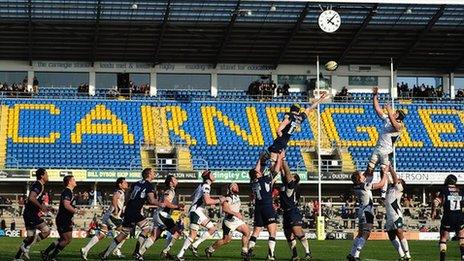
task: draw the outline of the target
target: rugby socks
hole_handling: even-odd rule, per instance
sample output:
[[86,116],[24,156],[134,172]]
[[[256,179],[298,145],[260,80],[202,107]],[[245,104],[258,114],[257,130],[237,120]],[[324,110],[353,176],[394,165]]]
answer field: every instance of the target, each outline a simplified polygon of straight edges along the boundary
[[289,240],[287,240],[288,246],[289,244],[290,249],[292,252],[292,257],[296,257],[298,256],[296,246],[296,240],[293,238]]
[[360,237],[357,242],[357,246],[354,256],[355,258],[359,258],[360,253],[365,244],[366,240],[362,237]]
[[397,251],[400,257],[404,257],[405,253],[404,253],[400,242],[398,238],[396,236],[393,241],[392,239],[391,242],[394,247]]
[[62,246],[58,243],[54,249],[49,255],[49,259],[52,259],[56,257],[65,247],[66,246]]
[[141,232],[138,237],[134,251],[134,256],[137,253],[139,253],[140,248],[143,244],[147,238],[147,236],[142,233],[144,232]]
[[178,257],[183,257],[185,253],[185,252],[189,247],[192,243],[193,241],[194,240],[189,237],[187,237],[184,242],[183,246],[179,252],[177,256]]
[[89,252],[92,247],[99,242],[100,239],[99,238],[96,234],[88,243],[85,247],[82,248],[83,251],[87,253],[88,252]]
[[460,247],[461,260],[463,260],[464,258],[464,244],[460,243],[459,247]]
[[205,231],[198,240],[193,243],[192,245],[194,248],[198,248],[199,245],[210,237],[210,235],[208,231]]
[[106,258],[116,249],[119,244],[120,243],[115,240],[117,239],[113,239],[109,247],[106,249],[104,254],[103,257]]
[[23,254],[22,248],[26,248],[30,245],[32,245],[32,241],[33,242],[35,238],[29,237],[28,237],[24,239],[21,244],[18,251],[15,256],[15,259],[20,259],[22,254]]
[[303,236],[299,237],[298,238],[303,246],[305,250],[305,252],[306,254],[310,254],[311,252],[309,246],[309,244],[307,239],[304,234]]
[[441,241],[439,242],[440,254],[440,261],[445,261],[446,253],[447,249],[446,240],[445,242]]
[[116,248],[113,253],[113,255],[121,255],[122,253],[121,254],[121,249],[126,240],[126,238],[124,239],[120,242]]
[[170,237],[168,238],[170,239],[166,239],[165,246],[165,248],[163,250],[164,253],[168,253],[174,244],[177,239],[172,236]]
[[50,255],[50,254],[55,248],[59,243],[59,241],[58,240],[54,240],[56,241],[52,242],[44,252],[46,255]]
[[268,243],[269,251],[269,255],[272,257],[274,257],[274,252],[276,244],[275,238],[273,237],[269,237]]
[[257,238],[255,236],[251,236],[248,244],[248,249],[253,249],[256,244],[256,242]]
[[140,255],[144,255],[144,254],[148,248],[150,248],[154,243],[154,241],[152,237],[148,237],[141,246],[138,252]]
[[411,257],[410,255],[408,242],[406,238],[404,238],[401,240],[400,241],[402,247],[402,251],[403,250],[406,256],[406,257],[410,258]]
[[359,237],[356,237],[353,241],[352,249],[351,250],[350,255],[354,257],[356,252],[357,247],[359,239]]

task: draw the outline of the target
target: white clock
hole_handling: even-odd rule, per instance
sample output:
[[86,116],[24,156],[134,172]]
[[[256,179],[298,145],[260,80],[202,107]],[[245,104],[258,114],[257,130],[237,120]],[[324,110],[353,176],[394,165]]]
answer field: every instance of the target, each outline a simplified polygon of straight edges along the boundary
[[331,10],[324,10],[320,15],[318,19],[318,23],[320,28],[325,32],[330,33],[332,33],[338,30],[341,24],[341,18],[337,11]]

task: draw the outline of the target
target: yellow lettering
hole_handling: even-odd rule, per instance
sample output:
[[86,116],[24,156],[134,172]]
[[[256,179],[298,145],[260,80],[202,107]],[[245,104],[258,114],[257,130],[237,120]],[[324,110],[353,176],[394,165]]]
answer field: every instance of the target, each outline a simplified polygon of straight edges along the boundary
[[246,107],[246,113],[249,125],[250,133],[243,129],[231,119],[213,106],[202,106],[201,110],[205,131],[206,140],[208,145],[217,145],[218,143],[216,134],[216,130],[214,120],[215,119],[222,123],[226,126],[238,136],[249,143],[251,145],[260,146],[264,146],[264,139],[262,135],[261,128],[258,118],[256,110],[254,107]]
[[52,132],[46,137],[19,137],[20,114],[21,110],[43,110],[48,111],[52,115],[56,115],[60,114],[60,109],[56,108],[54,104],[16,104],[9,110],[8,125],[8,137],[11,138],[14,143],[42,143],[47,144],[56,142],[56,140],[60,138],[60,132]]
[[[76,124],[75,132],[71,133],[71,143],[82,143],[82,135],[86,134],[95,135],[107,135],[111,134],[116,135],[122,135],[124,144],[134,144],[134,135],[129,132],[127,124],[123,123],[120,119],[102,104],[100,104],[90,111],[80,122]],[[104,121],[109,123],[94,123],[95,120]]]
[[439,147],[452,148],[456,147],[460,148],[464,147],[464,141],[443,141],[441,138],[441,134],[451,133],[452,134],[457,132],[455,127],[453,123],[449,122],[442,122],[436,123],[432,121],[432,115],[457,115],[464,124],[464,119],[463,112],[453,109],[446,108],[438,109],[433,109],[418,109],[418,112],[421,119],[432,143],[434,147]]
[[362,141],[352,140],[341,140],[333,118],[333,114],[364,114],[364,108],[327,108],[322,112],[321,117],[323,125],[326,129],[327,135],[330,141],[334,141],[344,147],[347,146],[349,147],[354,146],[362,146],[362,147],[375,145],[378,137],[378,133],[375,127],[371,126],[359,126],[355,128],[358,133],[365,133],[369,136],[369,140]]
[[[182,129],[182,126],[185,121],[187,121],[188,117],[187,112],[179,106],[165,106],[166,112],[171,112],[172,118],[169,120],[167,120],[167,124],[168,128],[172,131],[178,136],[185,141],[187,145],[196,145],[197,141],[189,135],[186,131]],[[166,115],[163,116],[166,117]]]
[[[407,126],[404,122],[400,135],[400,137],[397,143],[396,142],[396,147],[412,147],[414,148],[423,147],[423,142],[421,141],[412,141],[411,137],[408,130]],[[401,109],[406,113],[408,113],[408,110],[406,109]]]

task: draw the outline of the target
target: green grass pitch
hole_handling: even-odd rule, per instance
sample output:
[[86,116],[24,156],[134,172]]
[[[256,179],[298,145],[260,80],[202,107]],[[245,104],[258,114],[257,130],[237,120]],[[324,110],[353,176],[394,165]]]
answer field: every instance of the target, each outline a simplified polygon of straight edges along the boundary
[[[327,261],[344,260],[351,246],[351,241],[345,240],[317,241],[311,240],[310,244],[313,255],[313,260],[318,261]],[[397,255],[389,241],[368,241],[361,255],[362,260],[368,261],[389,260],[397,260]],[[410,245],[412,256],[415,261],[423,260],[438,261],[438,243],[435,241],[410,241]],[[240,253],[241,250],[240,241],[234,240],[232,243],[220,249],[216,252],[211,260],[241,260]],[[0,238],[0,260],[12,260],[21,241],[19,238]],[[70,245],[58,256],[58,260],[70,261],[73,260],[80,260],[79,249],[87,243],[89,239],[74,239]],[[290,254],[286,241],[278,241],[276,248],[276,256],[278,260],[289,260]],[[157,242],[145,255],[145,260],[161,260],[159,254],[164,243],[164,239]],[[265,260],[267,253],[267,242],[263,240],[259,240],[255,249],[256,256],[251,260]],[[46,248],[52,239],[48,239],[32,247],[30,256],[32,261],[40,260],[40,251]],[[98,260],[97,254],[105,248],[110,243],[109,239],[105,239],[96,245],[89,254],[89,260]],[[459,260],[459,251],[457,242],[449,242],[448,247],[447,260]],[[186,260],[206,260],[203,250],[213,242],[211,241],[206,241],[199,247],[200,257],[194,258],[188,250],[185,256]],[[132,239],[126,242],[123,248],[123,252],[128,257],[124,260],[132,260],[129,255],[132,251],[136,241]],[[175,245],[172,253],[177,253],[182,244],[183,240],[179,240]],[[300,257],[303,257],[304,250],[299,246]],[[115,258],[110,260],[119,260]]]

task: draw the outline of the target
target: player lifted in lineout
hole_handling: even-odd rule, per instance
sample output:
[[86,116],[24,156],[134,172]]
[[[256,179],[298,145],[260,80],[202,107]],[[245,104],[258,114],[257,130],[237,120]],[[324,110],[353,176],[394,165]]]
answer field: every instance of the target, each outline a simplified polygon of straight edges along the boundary
[[[48,180],[48,175],[46,169],[40,168],[35,171],[36,181],[30,186],[30,190],[23,214],[23,218],[27,233],[26,237],[21,244],[19,249],[15,257],[15,260],[21,260],[21,256],[29,260],[29,250],[32,245],[46,238],[50,235],[50,229],[46,222],[41,217],[41,212],[47,212],[49,208],[43,201],[44,187]],[[35,233],[38,229],[40,233]]]
[[99,255],[101,260],[107,260],[108,256],[117,248],[119,244],[125,240],[130,233],[131,230],[137,226],[142,230],[139,235],[134,252],[134,258],[138,260],[143,259],[138,254],[140,246],[143,244],[151,230],[148,219],[142,215],[142,210],[146,201],[149,205],[163,207],[163,205],[156,199],[154,186],[151,182],[153,181],[156,175],[152,168],[147,168],[142,171],[142,179],[132,185],[129,194],[129,199],[126,205],[125,212],[122,224],[122,231],[112,241],[109,247]]
[[[185,252],[188,248],[191,250],[194,256],[198,256],[198,246],[204,241],[209,238],[209,236],[215,233],[217,229],[215,225],[207,216],[205,206],[222,204],[226,200],[222,196],[216,199],[212,198],[210,195],[211,189],[211,185],[215,180],[214,174],[211,171],[207,170],[202,173],[203,183],[199,185],[192,196],[192,204],[189,210],[190,226],[190,234],[185,240],[183,246],[177,256],[177,260],[183,261]],[[207,229],[194,243],[194,241],[197,236],[200,226],[201,226]]]
[[302,227],[303,221],[303,217],[298,207],[299,197],[300,197],[299,190],[299,183],[300,179],[297,174],[292,174],[286,161],[284,159],[282,165],[282,173],[281,177],[282,181],[279,197],[280,201],[280,206],[283,211],[283,223],[284,233],[288,243],[292,252],[292,256],[291,260],[299,260],[299,259],[296,247],[296,238],[300,241],[305,250],[305,256],[304,260],[311,260],[311,252],[309,246],[309,244]]
[[444,261],[446,256],[447,246],[447,240],[448,242],[450,232],[455,232],[459,240],[459,244],[461,257],[461,261],[464,261],[464,217],[463,208],[464,192],[457,185],[457,177],[451,174],[446,177],[443,188],[436,198],[432,208],[432,219],[435,219],[437,215],[437,206],[442,205],[443,207],[443,215],[441,220],[439,248],[440,250],[440,261]]
[[[393,157],[394,149],[393,145],[397,140],[403,127],[403,121],[405,117],[405,113],[401,110],[394,111],[389,105],[384,106],[388,114],[384,113],[378,101],[379,91],[377,86],[373,90],[373,106],[376,113],[383,121],[383,125],[380,131],[377,144],[370,158],[366,172],[370,175],[374,172],[376,166],[380,164],[381,169],[381,173],[387,173]],[[385,199],[386,187],[386,183],[381,192],[381,197]]]
[[[129,186],[125,178],[121,177],[116,180],[116,189],[113,194],[112,199],[111,205],[108,209],[103,215],[102,219],[102,223],[100,226],[100,230],[89,242],[85,247],[81,248],[81,256],[83,260],[87,260],[87,255],[91,248],[95,245],[101,240],[105,238],[110,230],[113,231],[113,236],[115,236],[120,229],[122,224],[122,216],[124,208],[125,198],[125,192],[128,190]],[[124,239],[118,246],[113,253],[116,257],[124,258],[120,250],[125,241]]]
[[383,175],[381,180],[377,183],[373,183],[373,176],[366,173],[360,171],[356,171],[351,177],[351,179],[354,185],[354,190],[358,205],[359,209],[357,214],[358,218],[359,231],[353,242],[351,251],[347,257],[347,260],[352,261],[356,261],[360,260],[359,256],[361,251],[369,237],[373,227],[374,217],[374,210],[372,190],[376,190],[382,188],[387,181],[387,174]]
[[295,132],[300,130],[302,124],[307,118],[312,110],[316,109],[318,104],[329,95],[325,92],[321,92],[321,96],[308,107],[301,112],[301,106],[296,103],[291,106],[289,112],[285,114],[283,121],[279,125],[277,131],[277,136],[272,145],[268,147],[267,152],[270,155],[266,156],[271,159],[271,171],[278,171],[278,169],[274,169],[274,166],[277,160],[278,155],[287,148],[288,143]]
[[153,220],[153,230],[150,237],[148,238],[140,248],[139,253],[140,256],[143,256],[146,251],[159,239],[163,231],[169,231],[172,236],[166,239],[166,243],[165,247],[161,253],[161,257],[168,259],[173,259],[169,252],[172,247],[181,234],[181,230],[171,216],[173,210],[177,210],[184,211],[184,204],[177,204],[176,193],[176,189],[178,182],[176,178],[172,175],[168,175],[166,178],[164,183],[166,188],[162,199],[160,199],[164,206],[163,208],[159,208],[154,211]]
[[248,244],[250,233],[249,227],[244,221],[242,216],[240,212],[241,208],[241,201],[239,195],[239,187],[237,183],[231,183],[228,187],[228,192],[222,205],[222,210],[225,215],[222,226],[223,232],[223,238],[218,240],[211,246],[205,249],[205,253],[208,258],[212,257],[213,253],[218,249],[223,246],[231,242],[232,238],[232,233],[235,231],[242,233],[242,250],[241,254],[246,257],[248,250]]
[[403,225],[404,227],[403,218],[403,213],[400,202],[402,197],[405,184],[403,180],[399,178],[391,164],[389,169],[392,179],[392,183],[389,183],[388,186],[385,199],[386,219],[385,227],[388,234],[390,240],[400,256],[400,260],[411,260],[408,242],[404,234]]

